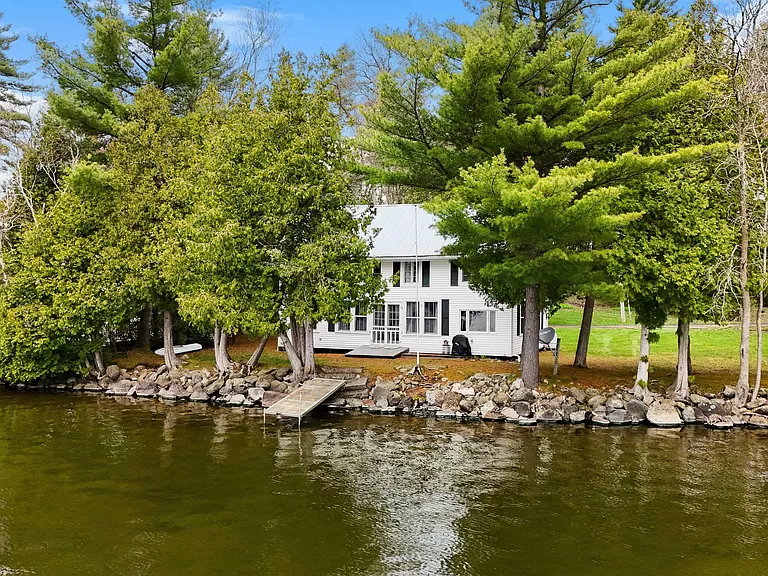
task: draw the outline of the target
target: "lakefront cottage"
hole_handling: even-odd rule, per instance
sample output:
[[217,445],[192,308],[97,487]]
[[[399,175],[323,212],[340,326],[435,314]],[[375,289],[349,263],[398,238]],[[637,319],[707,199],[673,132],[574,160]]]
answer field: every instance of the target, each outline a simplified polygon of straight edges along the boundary
[[[348,351],[364,346],[383,349],[400,347],[424,354],[448,354],[453,337],[461,333],[468,338],[473,356],[518,357],[521,353],[524,316],[523,307],[501,308],[488,304],[485,298],[470,288],[465,274],[451,259],[441,253],[446,242],[434,226],[437,219],[417,204],[378,205],[371,228],[374,234],[371,256],[380,262],[380,274],[394,281],[384,298],[384,304],[367,315],[353,309],[350,323],[318,322],[315,331],[315,348],[323,350]],[[547,316],[542,314],[542,327],[547,326]]]

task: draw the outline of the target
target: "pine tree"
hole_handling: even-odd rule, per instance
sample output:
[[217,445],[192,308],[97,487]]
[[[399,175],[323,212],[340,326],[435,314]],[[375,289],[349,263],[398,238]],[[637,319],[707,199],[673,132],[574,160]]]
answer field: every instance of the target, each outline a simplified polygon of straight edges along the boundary
[[[20,69],[28,62],[11,58],[8,53],[13,44],[20,36],[11,33],[11,24],[0,24],[0,159],[6,156],[10,150],[16,143],[21,132],[28,129],[30,120],[24,109],[28,102],[23,95],[33,93],[35,87],[28,82],[30,74],[24,72]],[[0,22],[3,15],[0,11]]]
[[36,39],[38,53],[44,71],[56,81],[60,90],[49,95],[50,109],[80,133],[116,136],[119,124],[129,113],[129,106],[142,86],[150,85],[167,94],[176,113],[188,110],[208,85],[227,86],[232,80],[233,59],[227,52],[227,43],[222,33],[214,28],[210,2],[194,2],[190,0],[128,0],[126,8],[114,0],[98,0],[92,3],[75,0],[65,0],[69,9],[88,30],[88,40],[83,49],[67,53],[43,36]]

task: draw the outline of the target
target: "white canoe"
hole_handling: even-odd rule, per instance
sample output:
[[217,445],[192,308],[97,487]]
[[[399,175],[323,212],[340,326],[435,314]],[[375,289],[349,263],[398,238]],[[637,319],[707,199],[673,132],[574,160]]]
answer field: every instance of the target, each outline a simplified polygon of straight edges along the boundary
[[[191,344],[174,346],[174,351],[177,355],[202,350],[202,345],[195,343]],[[160,348],[155,351],[155,354],[162,356],[164,355],[164,349]]]

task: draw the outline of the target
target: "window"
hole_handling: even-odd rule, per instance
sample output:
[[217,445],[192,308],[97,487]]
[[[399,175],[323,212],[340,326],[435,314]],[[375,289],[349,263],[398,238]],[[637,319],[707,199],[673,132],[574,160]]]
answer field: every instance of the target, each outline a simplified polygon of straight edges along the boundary
[[385,311],[384,306],[380,306],[374,309],[373,319],[373,323],[374,327],[378,327],[383,328],[385,325]]
[[416,283],[417,279],[417,269],[416,262],[408,261],[402,263],[402,275],[401,273],[403,283]]
[[496,331],[496,311],[492,310],[482,310],[478,311],[460,311],[460,331],[465,332],[490,332],[492,333]]
[[466,272],[462,269],[461,270],[461,281],[463,282],[467,282],[468,280]]
[[523,304],[516,306],[516,325],[517,323],[516,332],[517,336],[521,336],[524,332],[525,322],[525,313]]
[[346,322],[338,322],[337,326],[337,330],[340,331],[350,331],[350,323]]
[[367,322],[368,318],[367,315],[362,314],[360,307],[355,307],[355,331],[367,332]]
[[424,325],[423,332],[426,334],[437,334],[437,313],[438,307],[437,302],[424,302]]
[[333,321],[328,320],[327,322],[327,326],[328,332],[335,332],[335,323],[331,322]]
[[406,302],[406,333],[417,333],[418,331],[419,320],[418,317],[418,309],[419,307],[417,302]]

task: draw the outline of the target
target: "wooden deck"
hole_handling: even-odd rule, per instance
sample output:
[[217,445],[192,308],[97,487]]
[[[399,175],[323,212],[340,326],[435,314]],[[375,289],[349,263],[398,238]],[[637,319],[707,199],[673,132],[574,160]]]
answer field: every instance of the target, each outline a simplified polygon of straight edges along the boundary
[[266,415],[278,415],[291,418],[302,418],[317,407],[346,384],[346,380],[338,379],[317,378],[308,381],[290,394],[273,405],[266,410]]

